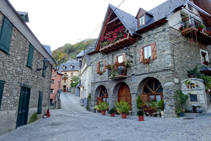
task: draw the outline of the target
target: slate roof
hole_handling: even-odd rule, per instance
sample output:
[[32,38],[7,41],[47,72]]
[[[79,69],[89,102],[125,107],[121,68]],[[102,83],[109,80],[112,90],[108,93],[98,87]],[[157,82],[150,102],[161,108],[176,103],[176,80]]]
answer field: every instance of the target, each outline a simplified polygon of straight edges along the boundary
[[[80,69],[79,65],[79,61],[75,60],[70,58],[66,63],[62,63],[59,67],[58,73],[59,71],[59,73],[67,71],[78,71]],[[70,66],[71,64],[73,67],[72,69]],[[65,68],[62,67],[65,66]]]
[[52,54],[51,50],[51,46],[49,45],[43,45],[45,49],[46,49],[50,56]]

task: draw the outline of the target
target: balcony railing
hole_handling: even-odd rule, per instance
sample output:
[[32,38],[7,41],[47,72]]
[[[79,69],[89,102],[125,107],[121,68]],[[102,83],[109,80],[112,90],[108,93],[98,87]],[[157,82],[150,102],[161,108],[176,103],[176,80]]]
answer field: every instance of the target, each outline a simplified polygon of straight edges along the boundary
[[182,21],[182,25],[183,25],[181,32],[182,35],[190,38],[190,40],[201,43],[205,45],[211,45],[211,28],[209,27],[205,27],[205,25],[203,25],[203,24],[199,22],[194,20],[195,19],[187,19],[186,21]]
[[115,70],[115,74],[112,74],[111,71],[113,70],[108,70],[108,78],[111,79],[116,79],[114,80],[119,79],[123,79],[127,78],[127,68],[123,66],[119,66],[117,70]]
[[65,75],[63,76],[62,77],[63,81],[64,80],[68,79],[68,77],[69,76]]

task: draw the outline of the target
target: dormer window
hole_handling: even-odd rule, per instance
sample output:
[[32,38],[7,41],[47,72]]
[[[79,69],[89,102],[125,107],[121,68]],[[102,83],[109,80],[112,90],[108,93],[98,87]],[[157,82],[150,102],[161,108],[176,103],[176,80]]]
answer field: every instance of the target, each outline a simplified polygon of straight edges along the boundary
[[70,65],[71,70],[74,66],[72,65]]
[[145,16],[143,16],[139,18],[139,20],[140,26],[141,26],[145,24]]
[[65,65],[63,65],[63,69],[65,69]]

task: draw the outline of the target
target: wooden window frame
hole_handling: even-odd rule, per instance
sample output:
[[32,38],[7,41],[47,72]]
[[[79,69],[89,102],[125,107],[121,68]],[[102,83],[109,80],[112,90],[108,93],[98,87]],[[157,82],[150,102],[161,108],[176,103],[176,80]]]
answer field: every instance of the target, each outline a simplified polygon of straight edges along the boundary
[[140,60],[140,63],[142,63],[142,60],[145,59],[144,52],[144,48],[147,47],[151,46],[151,57],[150,61],[152,61],[156,59],[157,59],[157,48],[156,43],[152,43],[147,45],[146,45],[140,48],[139,50],[139,54],[140,58],[139,56]]
[[[138,19],[139,19],[139,27],[140,27],[146,24],[145,13],[144,15],[139,17]],[[140,20],[141,19],[143,18],[144,22],[142,25],[142,22]]]
[[[106,60],[102,60],[98,62],[97,63],[97,73],[101,72],[105,72],[106,70]],[[100,63],[103,62],[103,71],[100,70]]]
[[[146,15],[147,14],[143,13],[137,17],[138,24],[138,28],[139,28],[145,25],[146,23]],[[144,17],[144,24],[141,25],[140,22],[140,18],[143,17]]]
[[[209,62],[209,56],[208,51],[201,49],[200,50],[200,55],[201,63],[203,64],[202,58],[204,58],[204,60]],[[201,55],[203,54],[207,55],[205,56]]]

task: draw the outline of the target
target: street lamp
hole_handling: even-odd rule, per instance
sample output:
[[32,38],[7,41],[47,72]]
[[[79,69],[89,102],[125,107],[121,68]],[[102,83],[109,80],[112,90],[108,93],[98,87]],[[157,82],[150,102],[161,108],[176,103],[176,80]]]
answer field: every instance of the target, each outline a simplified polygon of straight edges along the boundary
[[126,55],[127,55],[132,58],[133,58],[133,55],[131,55],[130,48],[126,47],[124,48]]
[[49,66],[45,64],[48,62],[48,59],[46,58],[43,59],[43,65],[44,63],[43,68],[37,68],[36,71],[44,70]]

